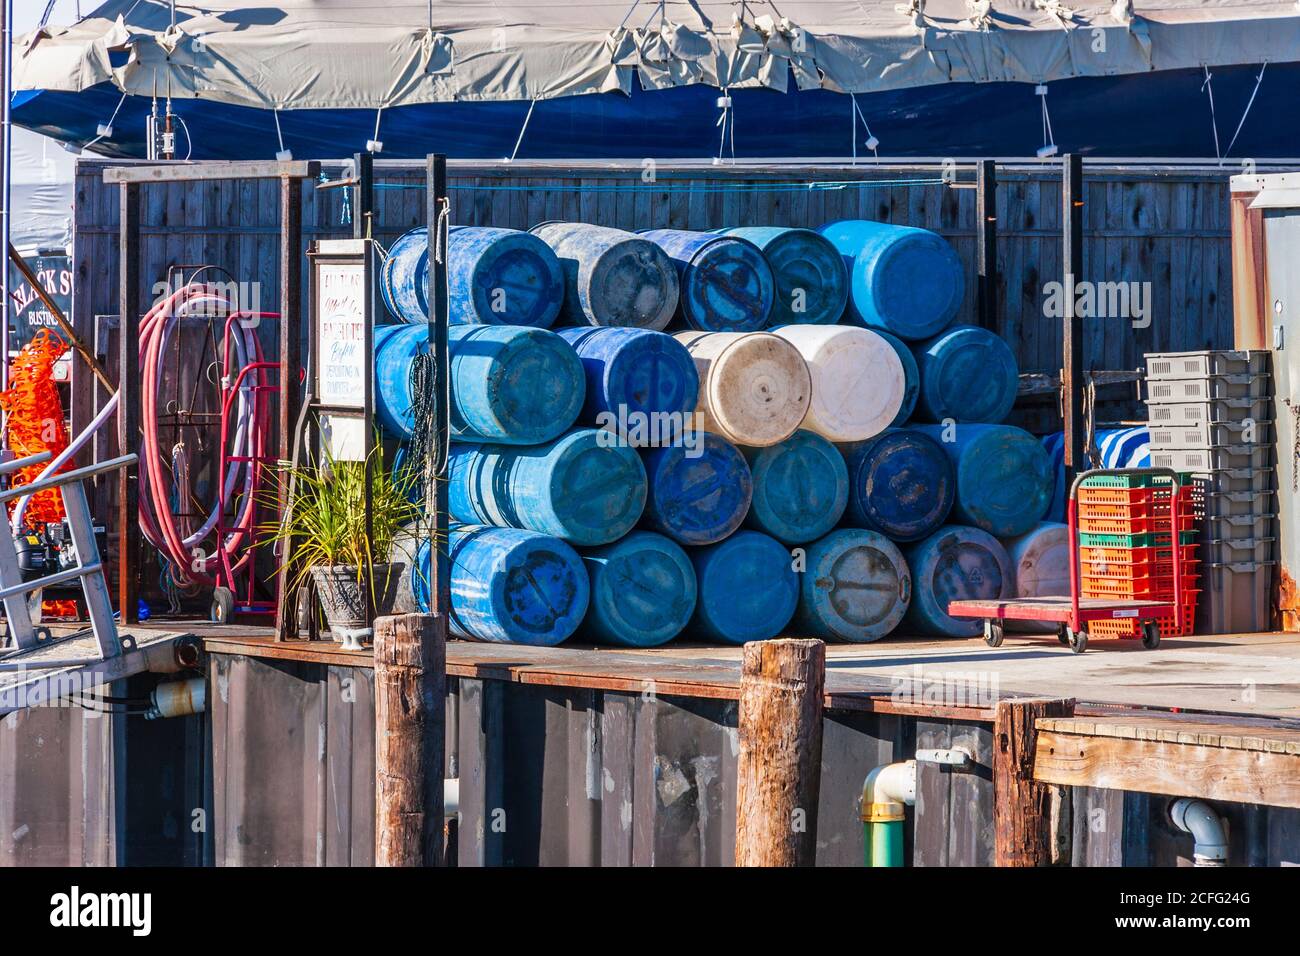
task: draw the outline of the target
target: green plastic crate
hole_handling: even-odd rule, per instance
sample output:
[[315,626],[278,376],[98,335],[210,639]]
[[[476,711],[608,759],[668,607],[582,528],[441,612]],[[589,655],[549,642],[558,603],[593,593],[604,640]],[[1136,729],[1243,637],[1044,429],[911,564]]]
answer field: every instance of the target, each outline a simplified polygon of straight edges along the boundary
[[[1140,534],[1108,534],[1079,532],[1079,540],[1080,546],[1120,548],[1135,548],[1168,546],[1170,539],[1170,532],[1156,532]],[[1199,534],[1198,530],[1182,531],[1179,538],[1180,544],[1194,544]]]
[[[1169,479],[1165,476],[1145,473],[1119,475],[1101,475],[1085,477],[1080,486],[1096,488],[1129,489],[1133,488],[1152,487],[1159,484],[1167,484]],[[1193,476],[1191,472],[1183,472],[1178,475],[1181,486],[1191,484]]]

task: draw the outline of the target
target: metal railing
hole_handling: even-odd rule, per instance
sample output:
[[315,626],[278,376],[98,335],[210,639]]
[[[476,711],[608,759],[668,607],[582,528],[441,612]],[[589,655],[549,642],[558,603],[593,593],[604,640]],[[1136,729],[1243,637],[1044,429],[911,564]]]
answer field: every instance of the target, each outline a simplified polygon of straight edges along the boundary
[[[53,475],[0,492],[0,505],[44,490],[59,489],[63,502],[73,554],[73,562],[61,570],[37,579],[24,580],[13,531],[6,516],[0,509],[0,600],[3,604],[13,651],[22,651],[38,646],[40,641],[30,613],[27,595],[43,588],[80,580],[92,631],[102,660],[118,656],[122,649],[93,527],[90,510],[82,481],[101,474],[116,471],[135,462],[138,456],[129,454],[97,464]],[[0,463],[0,477],[51,460],[50,452]]]

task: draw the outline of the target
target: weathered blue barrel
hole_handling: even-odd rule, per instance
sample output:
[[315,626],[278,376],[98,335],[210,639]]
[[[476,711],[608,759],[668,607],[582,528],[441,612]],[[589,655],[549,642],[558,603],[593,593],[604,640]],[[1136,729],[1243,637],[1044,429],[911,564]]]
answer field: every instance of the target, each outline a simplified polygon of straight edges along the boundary
[[396,487],[403,490],[408,501],[417,505],[422,504],[419,500],[420,482],[422,478],[419,467],[419,463],[409,459],[410,453],[410,446],[406,444],[399,444],[394,455],[390,473],[391,479]]
[[640,520],[646,497],[646,474],[637,451],[592,428],[579,428],[545,445],[523,447],[497,444],[456,444],[449,455],[448,505],[451,518],[465,523],[530,529],[580,545],[602,545],[625,535]]
[[[585,378],[581,361],[571,347],[552,331],[527,327],[478,325],[449,328],[449,352],[452,398],[450,417],[452,436],[458,440],[532,444],[548,441],[569,428],[575,421],[584,401]],[[429,351],[427,325],[394,325],[375,328],[376,414],[389,436],[409,440],[414,423],[411,388],[411,363],[417,354]]]
[[899,359],[904,371],[904,389],[902,403],[898,413],[890,427],[900,427],[906,424],[913,415],[918,398],[920,386],[920,375],[914,354],[909,346],[897,337],[881,330],[873,330],[893,348]]
[[770,320],[777,285],[770,266],[759,248],[747,240],[704,232],[668,229],[652,229],[639,232],[642,237],[655,243],[671,258],[678,269],[681,290],[676,317],[691,328],[703,331],[748,332],[764,328]]
[[[543,241],[523,231],[494,227],[460,226],[449,229],[447,256],[448,268],[449,320],[452,324],[495,324],[549,327],[558,316],[564,294],[564,276],[554,252]],[[421,226],[404,234],[393,244],[381,270],[381,291],[390,311],[401,321],[413,323],[428,322],[427,283],[428,272],[427,229]]]
[[668,642],[685,628],[694,613],[697,597],[696,571],[685,551],[669,539],[649,531],[635,531],[615,543],[583,552],[583,559],[590,576],[590,607],[580,635],[604,643],[630,647],[654,647]]
[[904,628],[915,632],[942,636],[971,637],[982,633],[982,622],[976,618],[953,618],[946,612],[952,600],[1006,598],[1011,596],[1012,576],[1009,558],[1004,548],[993,536],[977,528],[948,524],[925,539],[902,549],[912,574],[912,600],[904,619]]
[[669,334],[644,329],[573,327],[556,330],[575,350],[582,362],[586,378],[586,397],[582,413],[583,422],[613,430],[632,444],[641,446],[649,441],[636,433],[638,427],[653,426],[655,420],[679,428],[683,423],[681,417],[695,409],[699,386],[699,377],[689,351]]
[[[548,646],[560,644],[577,630],[589,606],[589,578],[579,555],[568,544],[556,538],[526,530],[454,524],[449,533],[451,613],[448,618],[451,631],[459,637],[488,642]],[[419,546],[412,574],[412,591],[421,611],[429,611],[430,543],[426,538]]]
[[[1017,598],[1070,595],[1070,554],[1068,525],[1044,520],[1024,535],[1001,540],[1009,556],[1013,580],[1012,595]],[[1056,630],[1055,623],[1007,620],[1006,630],[1032,632],[1051,632]]]
[[776,292],[769,326],[800,323],[813,324],[831,324],[839,322],[844,313],[848,296],[848,276],[843,257],[825,237],[810,229],[770,226],[744,226],[717,230],[721,234],[748,240],[761,249],[771,268],[775,280]]
[[977,326],[958,326],[913,347],[921,379],[915,415],[919,421],[940,422],[950,419],[959,423],[1001,423],[1011,411],[1018,391],[1018,366],[1012,350],[999,336]]
[[1050,460],[1041,443],[1022,429],[1004,425],[960,425],[956,426],[916,426],[914,430],[937,441],[953,463],[956,475],[956,490],[952,514],[953,521],[975,526],[999,537],[1010,537],[1025,533],[1034,527],[1048,509],[1053,480]]
[[935,440],[914,430],[891,429],[863,442],[841,446],[849,477],[849,496],[845,522],[849,525],[879,532],[896,541],[905,542],[915,541],[927,536],[946,521],[952,508],[956,487],[955,469],[948,456]]
[[704,545],[723,540],[741,525],[750,507],[752,496],[752,479],[746,459],[735,446],[713,433],[695,431],[674,445],[649,449],[643,453],[648,482],[645,518],[646,525],[685,545]]
[[692,551],[698,584],[698,597],[693,629],[701,637],[734,644],[776,637],[786,628],[798,606],[799,583],[790,552],[773,538],[756,531],[743,530],[719,543]]
[[849,275],[850,294],[846,320],[886,330],[907,341],[925,339],[938,333],[953,320],[964,296],[964,280],[961,262],[947,240],[928,230],[864,220],[843,220],[822,226],[819,231],[843,255]]
[[563,323],[573,325],[620,326],[660,330],[667,326],[677,308],[679,293],[679,282],[676,268],[666,254],[654,243],[625,231],[582,223],[548,222],[534,227],[531,232],[547,244],[558,257],[565,276],[566,293],[561,312]]
[[795,618],[795,626],[802,633],[821,638],[859,643],[877,640],[893,631],[902,619],[910,603],[912,584],[908,566],[897,546],[881,534],[863,529],[840,529],[813,543],[806,550],[806,564],[801,579],[799,608]]
[[753,482],[753,498],[746,524],[771,536],[788,545],[803,544],[820,538],[836,526],[843,514],[848,500],[848,472],[842,455],[831,442],[811,431],[800,430],[779,444],[760,449],[745,449],[744,453],[749,464]]

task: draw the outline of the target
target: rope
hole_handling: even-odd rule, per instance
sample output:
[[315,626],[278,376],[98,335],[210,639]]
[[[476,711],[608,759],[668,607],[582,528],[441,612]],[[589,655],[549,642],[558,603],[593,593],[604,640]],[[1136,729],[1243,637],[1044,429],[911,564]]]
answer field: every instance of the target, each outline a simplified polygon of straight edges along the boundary
[[1219,138],[1217,132],[1217,119],[1215,113],[1215,109],[1212,90],[1212,75],[1209,71],[1207,66],[1203,66],[1205,77],[1202,90],[1207,92],[1208,94],[1216,154],[1216,158],[1222,159],[1222,153],[1220,149]]
[[1243,113],[1241,119],[1225,152],[1230,154],[1241,130],[1252,107],[1261,84],[1264,73],[1267,66],[1267,60],[1262,65],[1253,90]]
[[515,144],[510,157],[511,163],[515,160],[536,104],[536,99],[530,100],[528,109]]

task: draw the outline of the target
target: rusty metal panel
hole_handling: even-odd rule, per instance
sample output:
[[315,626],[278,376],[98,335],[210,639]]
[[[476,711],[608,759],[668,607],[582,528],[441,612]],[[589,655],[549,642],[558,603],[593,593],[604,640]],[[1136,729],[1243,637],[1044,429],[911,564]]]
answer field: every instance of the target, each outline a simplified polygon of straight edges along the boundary
[[[827,711],[824,720],[817,839],[816,865],[825,866],[861,866],[864,862],[864,844],[860,802],[862,786],[868,772],[875,767],[909,758],[914,751],[911,741],[914,731],[912,721],[896,716],[840,711]],[[905,856],[909,836],[905,827]]]
[[374,787],[375,731],[373,671],[369,668],[331,667],[326,668],[324,693],[326,718],[325,737],[326,786],[322,795],[324,802],[324,864],[331,866],[373,866],[374,848],[375,793]]
[[1123,841],[1125,818],[1125,801],[1123,792],[1089,787],[1073,787],[1071,791],[1071,865],[1075,867],[1108,866],[1123,866]]
[[497,866],[503,863],[505,837],[504,802],[504,766],[503,717],[505,692],[508,685],[501,681],[460,678],[458,682],[459,711],[457,747],[460,789],[460,824],[458,828],[458,866]]
[[953,772],[949,767],[921,762],[917,769],[917,796],[913,822],[913,864],[919,866],[991,866],[993,855],[992,727],[987,724],[962,721],[933,721],[917,720],[916,725],[916,749],[965,747],[973,754],[975,765],[974,770]]

